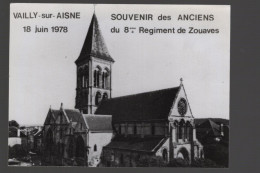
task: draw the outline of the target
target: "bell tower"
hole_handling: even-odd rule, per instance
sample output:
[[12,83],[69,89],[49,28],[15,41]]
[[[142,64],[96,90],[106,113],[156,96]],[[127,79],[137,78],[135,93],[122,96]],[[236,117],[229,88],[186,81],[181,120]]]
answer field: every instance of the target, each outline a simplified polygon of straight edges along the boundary
[[101,33],[96,15],[94,12],[87,34],[80,54],[78,58],[75,62],[77,69],[76,101],[75,108],[78,109],[85,114],[94,114],[98,106],[103,99],[111,98],[111,89],[112,65],[114,62],[113,58],[110,56],[103,37]]

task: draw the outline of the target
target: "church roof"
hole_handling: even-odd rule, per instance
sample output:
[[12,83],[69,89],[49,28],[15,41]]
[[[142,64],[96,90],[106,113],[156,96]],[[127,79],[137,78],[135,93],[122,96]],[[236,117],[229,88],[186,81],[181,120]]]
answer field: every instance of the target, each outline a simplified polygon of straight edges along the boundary
[[163,120],[168,120],[168,117],[175,98],[178,92],[180,87],[171,88],[143,93],[132,95],[114,98],[105,100],[101,102],[100,106],[96,110],[95,114],[106,115],[112,115],[113,118],[113,122],[132,121],[140,121]]
[[206,135],[220,136],[221,132],[220,129],[220,125],[216,124],[215,122],[210,119],[207,119],[207,120],[196,126],[198,134],[198,137],[202,137]]
[[[71,120],[73,122],[77,122],[79,119],[81,115],[82,114],[78,111],[80,110],[70,109],[64,109],[66,120],[67,118],[67,122],[69,122]],[[51,115],[54,120],[54,122],[61,113],[62,113],[61,110],[58,110],[50,109],[50,114],[51,112],[50,117]],[[44,124],[49,124],[51,120],[49,119],[52,118],[47,116],[45,121]]]
[[80,55],[76,61],[75,63],[77,64],[79,62],[90,58],[90,55],[94,57],[109,61],[114,62],[113,58],[110,56],[103,37],[100,30],[97,18],[95,14],[94,13],[89,27],[88,32],[83,45]]
[[66,109],[64,110],[70,122],[71,119],[73,123],[74,122],[77,122],[79,119],[81,115],[82,114],[78,111],[80,110],[70,109]]
[[87,124],[88,129],[91,131],[99,132],[102,131],[102,132],[107,131],[112,131],[112,119],[111,115],[101,115],[99,116],[95,115],[83,114],[83,117],[84,119]]
[[104,147],[105,148],[114,148],[124,150],[128,150],[142,152],[155,152],[164,144],[167,139],[168,138],[162,137],[158,137],[140,138],[141,137],[135,138],[129,138],[118,136],[116,136],[109,144]]

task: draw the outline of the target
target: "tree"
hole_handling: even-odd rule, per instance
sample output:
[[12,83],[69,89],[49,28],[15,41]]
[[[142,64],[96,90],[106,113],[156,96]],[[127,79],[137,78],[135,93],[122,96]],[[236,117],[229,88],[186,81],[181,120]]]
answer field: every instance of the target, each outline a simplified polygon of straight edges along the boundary
[[19,144],[17,144],[12,147],[9,146],[9,154],[8,152],[9,158],[21,158],[27,156],[27,152],[25,148],[24,148]]
[[163,159],[162,157],[156,156],[147,156],[140,158],[140,160],[138,161],[136,166],[139,167],[166,167],[167,165],[167,164]]
[[19,124],[14,120],[10,120],[12,121],[9,121],[9,127],[13,126],[19,128]]
[[189,161],[181,158],[175,158],[177,159],[173,159],[168,165],[168,167],[189,167],[190,166]]
[[206,168],[204,167],[209,168],[218,168],[222,166],[217,165],[214,161],[207,159],[197,159],[199,158],[196,159],[192,162],[191,167],[202,167]]
[[228,160],[229,156],[228,145],[225,144],[221,142],[217,143],[215,143],[207,145],[204,145],[204,148],[205,158],[207,158],[215,162],[219,165],[226,167],[228,167]]

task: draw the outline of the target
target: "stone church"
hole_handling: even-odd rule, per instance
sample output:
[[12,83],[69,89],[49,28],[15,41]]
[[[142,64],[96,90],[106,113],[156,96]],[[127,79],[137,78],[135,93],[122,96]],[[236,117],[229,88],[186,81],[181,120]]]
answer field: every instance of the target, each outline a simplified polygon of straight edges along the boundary
[[62,104],[59,110],[55,110],[50,107],[44,123],[43,136],[43,144],[44,152],[43,156],[44,162],[53,165],[69,165],[96,166],[101,163],[106,166],[135,166],[142,157],[159,156],[168,162],[175,158],[181,158],[185,159],[191,163],[193,159],[203,157],[203,146],[197,141],[194,119],[182,81],[179,86],[172,88],[120,97],[111,98],[112,64],[115,62],[109,53],[99,27],[98,21],[94,13],[81,52],[75,63],[77,67],[77,76],[76,99],[75,109],[65,109]]

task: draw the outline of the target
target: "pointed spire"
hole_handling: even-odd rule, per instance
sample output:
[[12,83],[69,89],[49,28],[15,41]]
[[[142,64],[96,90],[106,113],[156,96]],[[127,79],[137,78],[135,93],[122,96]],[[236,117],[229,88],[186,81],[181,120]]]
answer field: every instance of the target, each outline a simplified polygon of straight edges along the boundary
[[63,109],[63,103],[61,102],[60,110],[61,109]]
[[94,5],[94,15],[95,13],[95,8],[96,4],[92,4]]
[[109,61],[114,62],[114,61],[111,56],[110,56],[103,37],[100,30],[97,18],[95,12],[94,13],[89,27],[88,32],[83,45],[79,58],[75,61],[76,64],[82,61],[87,60],[92,56],[98,58]]
[[49,109],[51,110],[52,109],[51,104]]

